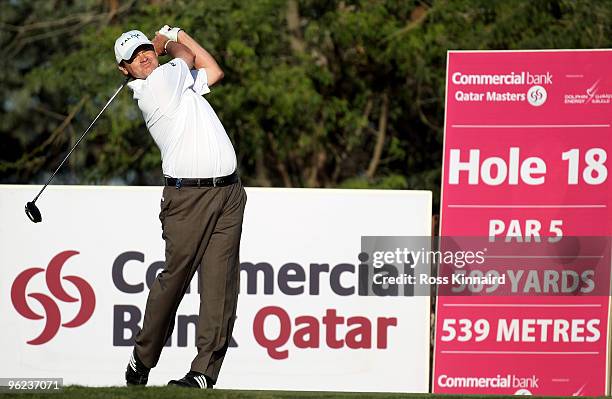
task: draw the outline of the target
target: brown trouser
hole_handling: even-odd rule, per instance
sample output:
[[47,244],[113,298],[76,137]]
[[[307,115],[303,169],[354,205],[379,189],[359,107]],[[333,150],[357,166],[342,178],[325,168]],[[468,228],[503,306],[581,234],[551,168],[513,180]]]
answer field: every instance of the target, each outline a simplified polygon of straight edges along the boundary
[[165,241],[165,267],[152,285],[147,300],[143,326],[135,339],[135,351],[145,366],[152,368],[157,364],[164,344],[173,331],[177,309],[196,271],[200,271],[200,308],[196,336],[197,355],[191,365],[191,370],[204,373],[215,383],[231,338],[235,318],[239,285],[239,248],[244,210],[247,197],[242,184],[238,182],[224,187],[183,187],[179,189],[168,186],[164,187],[160,215],[162,226],[162,236]]

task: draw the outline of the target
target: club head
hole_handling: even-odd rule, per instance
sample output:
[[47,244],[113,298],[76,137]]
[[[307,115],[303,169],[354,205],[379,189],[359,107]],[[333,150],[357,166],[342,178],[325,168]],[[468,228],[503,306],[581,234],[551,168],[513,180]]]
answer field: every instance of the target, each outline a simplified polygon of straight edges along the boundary
[[34,202],[27,202],[25,208],[25,212],[26,214],[32,222],[37,223],[42,221],[42,217],[40,212],[38,208],[35,204]]

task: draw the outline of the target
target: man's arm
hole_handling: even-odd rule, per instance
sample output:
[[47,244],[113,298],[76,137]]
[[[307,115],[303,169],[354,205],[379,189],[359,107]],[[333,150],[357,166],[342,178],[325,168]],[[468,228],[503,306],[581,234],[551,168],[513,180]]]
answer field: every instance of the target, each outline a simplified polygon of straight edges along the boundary
[[186,46],[195,56],[194,65],[192,66],[196,69],[204,68],[207,75],[208,86],[212,86],[224,77],[224,73],[212,55],[206,50],[195,40],[183,30],[178,31],[178,43]]
[[193,69],[195,64],[196,58],[193,52],[185,45],[174,41],[170,41],[167,37],[158,33],[152,41],[155,48],[156,53],[159,55],[168,54],[173,58],[179,58],[183,59],[186,63],[189,69]]

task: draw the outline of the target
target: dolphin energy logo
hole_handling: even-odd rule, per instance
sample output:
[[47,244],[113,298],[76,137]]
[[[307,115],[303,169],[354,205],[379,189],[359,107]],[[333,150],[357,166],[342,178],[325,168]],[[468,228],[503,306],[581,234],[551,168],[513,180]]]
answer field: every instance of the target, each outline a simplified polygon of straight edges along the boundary
[[[20,273],[13,282],[11,289],[11,298],[13,306],[20,315],[31,320],[45,320],[45,325],[41,333],[35,338],[26,342],[31,345],[40,345],[49,342],[58,332],[61,327],[74,328],[82,325],[89,320],[93,313],[96,301],[94,292],[90,284],[80,277],[70,275],[61,277],[61,271],[66,261],[73,256],[80,253],[76,251],[68,250],[60,253],[51,259],[46,270],[42,268],[29,268]],[[51,296],[37,292],[26,294],[27,287],[32,278],[41,272],[45,272],[45,281]],[[80,307],[75,317],[71,320],[62,324],[61,311],[56,301],[71,303],[80,301]],[[78,290],[80,298],[73,297],[62,287],[62,280],[68,281]],[[38,302],[44,310],[44,315],[36,313],[27,303],[26,297],[30,297]]]

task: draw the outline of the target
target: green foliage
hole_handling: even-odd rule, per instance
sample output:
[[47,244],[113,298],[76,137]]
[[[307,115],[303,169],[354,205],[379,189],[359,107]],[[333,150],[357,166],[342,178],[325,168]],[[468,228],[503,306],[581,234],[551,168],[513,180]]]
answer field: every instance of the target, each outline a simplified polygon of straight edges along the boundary
[[[15,0],[0,3],[0,42],[5,52],[1,62],[0,181],[18,183],[41,182],[47,177],[122,80],[114,63],[113,44],[121,32],[136,27],[149,35],[166,23],[184,28],[215,56],[225,72],[225,78],[207,97],[220,116],[237,150],[242,175],[248,185],[426,189],[439,193],[443,130],[446,51],[452,49],[611,48],[612,0],[585,1],[549,0],[324,1],[319,0],[199,1],[194,0],[121,2],[109,0],[93,0],[76,2]],[[59,181],[74,183],[135,184],[158,184],[161,176],[159,152],[148,134],[137,106],[126,89],[107,111],[59,176]],[[383,141],[383,151],[378,158],[373,150],[379,136]]]

